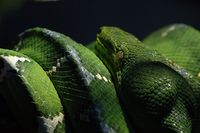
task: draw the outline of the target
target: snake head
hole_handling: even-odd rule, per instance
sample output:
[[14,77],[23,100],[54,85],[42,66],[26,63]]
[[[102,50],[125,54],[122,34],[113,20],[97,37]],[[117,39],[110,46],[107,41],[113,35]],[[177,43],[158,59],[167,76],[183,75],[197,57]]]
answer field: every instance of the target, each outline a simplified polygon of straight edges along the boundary
[[112,39],[115,38],[117,38],[113,36],[120,34],[121,30],[119,28],[115,27],[108,27],[104,26],[106,27],[101,27],[99,34],[97,36],[97,42],[95,46],[95,49],[96,53],[99,57],[104,63],[111,73],[116,87],[119,88],[120,88],[121,80],[121,71],[122,61],[124,57],[124,54],[122,46],[117,43],[117,40]]
[[111,73],[116,87],[117,88],[119,89],[121,85],[121,73],[123,66],[128,63],[129,65],[130,61],[135,61],[129,59],[130,55],[133,55],[131,58],[134,57],[134,59],[140,59],[136,57],[138,56],[133,54],[139,48],[136,48],[142,44],[136,37],[129,33],[122,30],[122,29],[115,27],[103,26],[105,27],[101,27],[99,34],[97,36],[97,41],[95,49],[96,53],[101,59],[107,67]]

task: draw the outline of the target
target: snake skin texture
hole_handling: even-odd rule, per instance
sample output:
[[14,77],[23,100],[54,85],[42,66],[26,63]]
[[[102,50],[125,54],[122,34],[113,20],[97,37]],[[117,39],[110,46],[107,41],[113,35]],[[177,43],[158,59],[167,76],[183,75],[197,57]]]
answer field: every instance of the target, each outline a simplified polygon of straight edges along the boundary
[[20,34],[14,43],[15,47],[14,50],[10,50],[0,49],[0,104],[2,108],[0,112],[0,131],[6,132],[49,133],[144,133],[152,132],[167,133],[198,133],[200,130],[200,102],[199,55],[200,35],[199,31],[189,26],[182,24],[175,24],[161,29],[152,33],[141,42],[133,35],[119,28],[106,26],[101,28],[96,40],[87,47],[62,34],[43,28],[37,28],[29,29]]

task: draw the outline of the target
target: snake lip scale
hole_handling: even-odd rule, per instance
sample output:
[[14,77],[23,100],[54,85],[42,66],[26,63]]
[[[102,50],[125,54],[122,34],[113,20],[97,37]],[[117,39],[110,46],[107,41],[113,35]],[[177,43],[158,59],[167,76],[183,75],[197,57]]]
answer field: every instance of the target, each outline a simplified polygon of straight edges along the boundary
[[199,54],[200,44],[200,32],[192,27],[184,24],[173,24],[154,31],[142,41],[138,40],[135,36],[117,27],[103,26],[100,30],[95,41],[88,45],[83,45],[76,42],[66,35],[43,28],[38,27],[27,30],[20,34],[14,44],[14,50],[0,49],[0,103],[1,107],[0,114],[0,132],[49,133],[80,133],[84,132],[93,133],[145,133],[149,132],[176,133],[199,133],[200,129],[200,71],[199,62],[200,58]]

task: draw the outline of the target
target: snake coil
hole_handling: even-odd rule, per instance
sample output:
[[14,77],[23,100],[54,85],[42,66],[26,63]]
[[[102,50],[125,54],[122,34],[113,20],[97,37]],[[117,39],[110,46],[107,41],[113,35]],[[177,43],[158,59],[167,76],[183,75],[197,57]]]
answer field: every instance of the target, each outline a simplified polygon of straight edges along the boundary
[[74,41],[70,38],[62,34],[43,28],[35,28],[27,30],[18,36],[14,50],[0,49],[0,103],[1,107],[0,114],[0,132],[47,133],[80,133],[84,132],[93,133],[144,133],[151,132],[174,133],[198,133],[200,129],[200,83],[199,79],[200,75],[200,55],[198,54],[200,47],[200,32],[189,26],[182,24],[174,24],[154,32],[146,38],[144,40],[145,45],[134,36],[116,27],[102,27],[95,42],[88,45],[88,48]]

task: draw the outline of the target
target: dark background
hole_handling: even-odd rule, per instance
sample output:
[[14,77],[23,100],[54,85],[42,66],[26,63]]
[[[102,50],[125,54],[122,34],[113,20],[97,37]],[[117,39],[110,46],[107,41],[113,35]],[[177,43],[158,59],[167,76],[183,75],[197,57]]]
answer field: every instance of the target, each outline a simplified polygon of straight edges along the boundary
[[11,42],[15,39],[18,34],[28,28],[39,26],[40,27],[45,27],[65,34],[69,36],[75,40],[84,44],[86,44],[92,41],[96,38],[96,34],[100,26],[107,25],[117,26],[135,35],[140,39],[142,39],[151,32],[162,26],[167,25],[173,23],[183,23],[191,25],[196,28],[200,30],[200,2],[193,0],[127,0],[63,0],[59,2],[42,2],[44,3],[30,2],[26,3],[25,5],[18,10],[7,15],[2,18],[0,22],[0,47],[5,48],[11,48],[14,46]]

